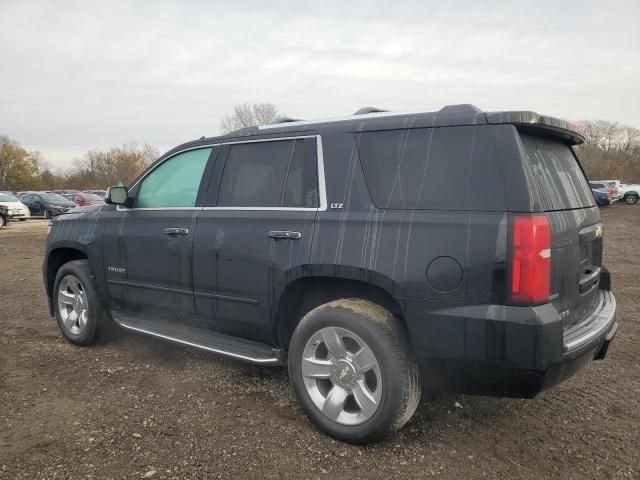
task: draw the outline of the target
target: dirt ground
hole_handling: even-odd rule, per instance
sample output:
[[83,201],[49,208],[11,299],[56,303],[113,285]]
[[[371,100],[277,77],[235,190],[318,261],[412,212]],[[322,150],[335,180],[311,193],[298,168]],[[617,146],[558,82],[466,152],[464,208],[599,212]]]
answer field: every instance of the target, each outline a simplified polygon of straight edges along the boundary
[[[602,211],[605,227],[605,262],[611,271],[618,304],[619,332],[604,362],[595,362],[571,380],[530,400],[444,395],[423,402],[410,424],[385,442],[363,448],[342,444],[318,432],[301,413],[289,387],[286,370],[245,365],[210,354],[127,333],[93,348],[74,347],[62,338],[54,321],[47,314],[40,272],[46,229],[46,221],[15,223],[0,234],[0,478],[270,478],[285,479],[428,478],[640,478],[640,325],[637,315],[640,296],[640,206],[615,205]],[[123,371],[108,373],[111,367],[124,367]]]

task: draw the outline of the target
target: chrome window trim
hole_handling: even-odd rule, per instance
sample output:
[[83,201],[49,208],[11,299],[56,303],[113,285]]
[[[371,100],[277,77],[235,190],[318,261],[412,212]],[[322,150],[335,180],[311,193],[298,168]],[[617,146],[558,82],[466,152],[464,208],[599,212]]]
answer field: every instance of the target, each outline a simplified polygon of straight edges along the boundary
[[168,207],[130,208],[117,205],[116,211],[166,211],[178,210],[193,211],[200,211],[204,210],[209,211],[317,211],[327,211],[327,204],[326,185],[322,139],[320,135],[305,135],[303,136],[294,136],[262,139],[231,141],[227,142],[206,144],[181,150],[168,157],[148,171],[131,186],[130,189],[134,188],[152,172],[159,166],[178,155],[187,151],[206,148],[213,148],[217,146],[264,142],[293,140],[297,139],[312,138],[316,138],[317,171],[319,207],[211,207]]

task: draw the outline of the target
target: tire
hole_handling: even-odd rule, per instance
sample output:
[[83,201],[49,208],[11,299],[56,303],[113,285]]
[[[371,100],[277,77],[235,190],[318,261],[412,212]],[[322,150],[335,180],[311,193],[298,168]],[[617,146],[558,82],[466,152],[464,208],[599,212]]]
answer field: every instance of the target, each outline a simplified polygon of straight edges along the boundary
[[49,211],[45,208],[44,213],[44,218],[47,219],[51,219],[51,215]]
[[638,195],[634,194],[629,194],[624,196],[624,200],[627,205],[634,205],[638,200]]
[[399,429],[412,417],[419,403],[421,392],[417,365],[404,327],[390,312],[375,303],[359,299],[341,299],[324,304],[308,312],[295,329],[290,344],[288,361],[290,381],[303,411],[319,429],[338,440],[358,444],[376,441]]
[[[103,310],[95,286],[95,280],[90,268],[88,260],[76,260],[64,264],[58,271],[54,282],[53,299],[55,314],[59,328],[66,339],[75,345],[86,346],[93,344],[102,336],[106,336],[111,327],[111,320],[107,312]],[[75,317],[71,315],[71,311],[76,312]],[[61,286],[65,293],[60,293]],[[66,302],[60,299],[63,298],[70,303]]]
[[0,228],[3,228],[4,227],[6,222],[5,223],[5,219],[4,217],[0,215]]

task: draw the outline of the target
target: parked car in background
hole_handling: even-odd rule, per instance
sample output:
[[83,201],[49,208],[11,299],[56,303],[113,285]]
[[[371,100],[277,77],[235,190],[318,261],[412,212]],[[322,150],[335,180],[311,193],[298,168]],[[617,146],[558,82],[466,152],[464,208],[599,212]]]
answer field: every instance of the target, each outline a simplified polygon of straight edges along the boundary
[[32,193],[27,193],[20,197],[20,201],[26,205],[30,211],[31,216],[50,218],[66,213],[77,205],[75,203],[58,194],[41,192],[34,192]]
[[631,205],[637,203],[640,196],[640,184],[633,183],[631,184],[621,184],[619,188],[620,197],[626,204]]
[[618,201],[621,197],[620,192],[619,194],[619,189],[614,182],[608,182],[608,192],[609,190],[611,196],[612,202],[614,202]]
[[76,192],[74,193],[66,193],[61,195],[68,199],[72,201],[76,204],[80,206],[85,206],[103,204],[104,202],[104,197],[95,194],[83,192]]
[[613,201],[611,197],[611,193],[609,191],[605,186],[597,188],[598,183],[595,184],[595,187],[590,181],[590,185],[594,199],[598,207],[602,207],[612,205]]
[[0,195],[0,205],[7,207],[8,211],[12,218],[16,218],[20,220],[25,220],[30,217],[30,211],[28,207],[23,203],[14,195],[10,193],[1,192]]

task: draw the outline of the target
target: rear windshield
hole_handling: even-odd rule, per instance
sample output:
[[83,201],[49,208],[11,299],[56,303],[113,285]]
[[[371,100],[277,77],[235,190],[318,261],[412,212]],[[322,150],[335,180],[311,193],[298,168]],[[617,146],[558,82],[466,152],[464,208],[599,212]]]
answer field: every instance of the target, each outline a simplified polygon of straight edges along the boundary
[[522,133],[520,133],[525,152],[525,158],[524,167],[530,184],[538,191],[538,195],[543,211],[574,209],[594,206],[592,193],[586,178],[579,165],[577,160],[569,146],[550,137],[543,137]]

